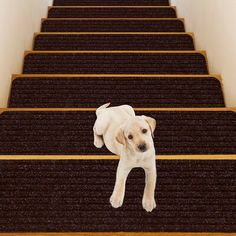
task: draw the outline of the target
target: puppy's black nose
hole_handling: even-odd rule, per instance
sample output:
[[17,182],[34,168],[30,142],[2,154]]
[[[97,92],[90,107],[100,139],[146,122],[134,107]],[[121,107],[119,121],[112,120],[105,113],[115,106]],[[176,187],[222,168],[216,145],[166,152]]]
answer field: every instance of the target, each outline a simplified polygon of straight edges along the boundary
[[146,151],[147,148],[145,143],[141,144],[138,146],[138,148],[139,150],[143,152]]

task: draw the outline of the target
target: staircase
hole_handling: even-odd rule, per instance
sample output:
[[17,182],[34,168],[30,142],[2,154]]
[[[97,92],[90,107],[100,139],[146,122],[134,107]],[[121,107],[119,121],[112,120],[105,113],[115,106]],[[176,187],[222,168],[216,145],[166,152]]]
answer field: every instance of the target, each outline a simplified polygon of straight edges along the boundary
[[[41,32],[35,34],[33,50],[25,53],[23,74],[13,76],[8,108],[0,109],[0,235],[47,235],[54,235],[52,232],[62,235],[170,235],[194,233],[227,235],[236,231],[236,108],[225,107],[221,76],[209,74],[206,53],[195,50],[193,34],[185,32],[184,20],[177,17],[176,8],[169,5],[169,0],[54,0],[54,6],[49,8],[47,20],[43,18]],[[114,186],[118,157],[111,155],[106,148],[96,149],[93,145],[93,128],[96,107],[109,101],[112,105],[129,104],[135,108],[136,113],[151,116],[157,120],[157,127],[154,140],[157,154],[157,177],[156,196],[157,208],[151,213],[144,212],[141,202],[144,185],[144,172],[140,169],[133,170],[128,178],[124,205],[118,209],[113,209],[108,201]]]

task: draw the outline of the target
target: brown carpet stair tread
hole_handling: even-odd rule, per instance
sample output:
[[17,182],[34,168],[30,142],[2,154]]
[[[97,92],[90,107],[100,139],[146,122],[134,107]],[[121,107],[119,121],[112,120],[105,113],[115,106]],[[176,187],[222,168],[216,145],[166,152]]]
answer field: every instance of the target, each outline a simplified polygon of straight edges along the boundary
[[74,52],[68,51],[33,51],[27,53],[25,57],[23,73],[26,74],[208,74],[208,68],[204,52],[192,51],[72,51]]
[[127,6],[125,5],[132,6],[169,6],[169,0],[128,0],[130,1],[124,0],[80,0],[54,0],[53,6],[58,6],[102,6]]
[[65,18],[61,19],[53,18],[48,19],[44,19],[42,22],[42,26],[41,31],[44,32],[184,32],[185,30],[183,19],[157,18],[112,18],[94,18],[96,19],[88,18]]
[[[106,148],[98,149],[93,146],[93,125],[96,118],[94,111],[75,111],[65,110],[57,111],[53,110],[39,111],[23,111],[21,109],[17,111],[12,110],[3,112],[0,116],[0,155],[86,155],[110,155]],[[151,116],[157,120],[157,127],[154,141],[157,153],[157,155],[191,155],[236,154],[236,113],[232,111],[206,109],[203,111],[176,111],[172,110],[158,111],[138,111],[137,114]]]
[[165,33],[167,34],[159,33],[120,33],[86,33],[82,34],[82,33],[42,33],[35,36],[34,46],[34,50],[73,50],[194,50],[194,46],[193,37],[191,34],[179,33]]
[[175,8],[173,7],[117,7],[83,7],[85,8],[79,7],[51,7],[53,8],[49,8],[48,14],[48,18],[94,18],[98,17],[105,18],[127,18],[131,17],[136,18],[175,18],[177,17]]
[[[0,235],[22,235],[29,231],[29,235],[56,234],[67,235],[77,231],[79,235],[95,235],[100,231],[100,236],[117,234],[122,235],[159,235],[175,233],[188,236],[192,233],[218,233],[223,234],[236,232],[236,108],[225,108],[221,77],[209,74],[206,53],[202,51],[195,51],[193,34],[185,32],[184,19],[178,18],[175,7],[170,6],[170,0],[53,0],[53,6],[48,8],[48,18],[42,19],[41,32],[35,33],[33,50],[25,53],[22,74],[13,76],[11,91],[9,98],[9,108],[0,108]],[[128,104],[135,107],[136,115],[144,115],[152,117],[158,122],[154,135],[154,145],[156,150],[157,176],[156,198],[157,208],[150,214],[142,209],[142,198],[145,181],[144,170],[135,168],[128,177],[124,204],[122,208],[113,209],[108,201],[115,183],[116,171],[119,157],[112,154],[104,147],[97,149],[93,143],[93,126],[96,119],[95,110],[99,105],[110,102],[114,105]]]
[[22,75],[14,79],[12,83],[11,94],[9,101],[9,107],[17,108],[26,107],[30,108],[65,107],[71,108],[74,107],[97,107],[109,101],[114,105],[125,104],[129,104],[134,107],[141,107],[145,104],[146,107],[225,107],[224,100],[221,86],[221,82],[216,78],[212,77],[195,77],[180,77],[169,76],[161,77],[117,77],[84,77],[74,76],[64,77],[55,75],[55,77]]
[[157,160],[157,174],[156,197],[157,207],[153,212],[148,214],[143,210],[141,205],[144,186],[144,172],[140,169],[133,169],[128,178],[124,204],[122,208],[114,209],[110,206],[109,200],[115,180],[115,174],[118,161],[93,160],[61,161],[50,160],[44,161],[6,161],[0,160],[0,167],[1,176],[0,181],[1,190],[0,201],[0,215],[5,217],[1,219],[0,232],[106,232],[229,232],[234,232],[236,228],[235,224],[236,218],[235,210],[236,200],[236,161],[169,161]]

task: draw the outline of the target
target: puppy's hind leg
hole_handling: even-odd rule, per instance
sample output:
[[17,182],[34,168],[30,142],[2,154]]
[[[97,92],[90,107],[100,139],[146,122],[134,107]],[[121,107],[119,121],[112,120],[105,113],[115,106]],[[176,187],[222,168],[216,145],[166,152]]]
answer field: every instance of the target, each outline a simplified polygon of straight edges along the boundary
[[94,138],[94,143],[95,147],[100,148],[102,148],[104,145],[103,134],[106,127],[104,126],[104,122],[102,122],[102,120],[98,118],[97,119],[95,123],[93,128]]
[[102,148],[104,145],[103,137],[99,135],[97,135],[95,129],[94,130],[94,143],[95,147],[100,148]]

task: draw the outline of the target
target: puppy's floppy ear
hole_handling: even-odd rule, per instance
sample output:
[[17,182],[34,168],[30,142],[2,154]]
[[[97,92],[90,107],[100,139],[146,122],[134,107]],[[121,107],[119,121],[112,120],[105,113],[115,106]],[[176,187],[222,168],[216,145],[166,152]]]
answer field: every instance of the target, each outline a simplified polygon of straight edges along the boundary
[[123,145],[127,144],[126,143],[126,142],[123,129],[121,128],[123,127],[119,127],[116,132],[116,137],[115,137],[117,142]]
[[150,128],[152,135],[152,137],[154,137],[154,133],[156,126],[156,120],[153,118],[142,115],[144,116],[142,116],[143,118],[148,124]]

